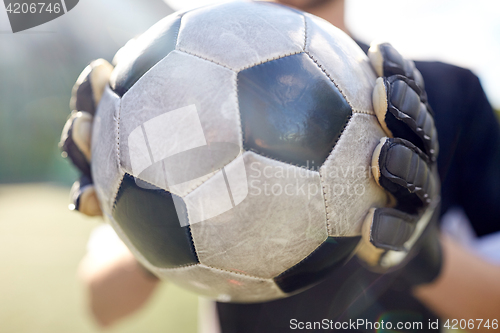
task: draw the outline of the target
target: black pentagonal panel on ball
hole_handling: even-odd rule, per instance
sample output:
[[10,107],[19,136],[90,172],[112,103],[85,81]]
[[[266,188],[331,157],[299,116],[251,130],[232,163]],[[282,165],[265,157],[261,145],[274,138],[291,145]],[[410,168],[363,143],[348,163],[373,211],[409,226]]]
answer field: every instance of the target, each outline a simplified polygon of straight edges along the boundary
[[352,113],[350,106],[338,89],[323,71],[311,60],[307,54],[302,53],[270,61],[241,71],[238,75],[238,95],[242,124],[244,144],[245,149],[251,150],[266,156],[297,165],[307,167],[321,166],[331,151],[346,125]]
[[326,276],[345,263],[352,255],[361,238],[357,236],[355,237],[330,237],[313,252],[307,257],[291,268],[274,278],[275,282],[282,291],[286,293],[293,293],[314,285],[322,281]]
[[[143,35],[138,38],[137,45],[133,45],[132,50],[129,55],[125,55],[123,59],[118,62],[110,81],[110,85],[112,89],[117,95],[122,96],[150,69],[158,62],[175,49],[181,21],[181,16],[172,14],[160,21]],[[130,54],[135,55],[130,58]]]
[[[113,217],[138,251],[154,266],[162,268],[174,268],[198,263],[189,226],[181,227],[173,199],[174,195],[162,189],[156,188],[149,184],[141,184],[140,180],[136,180],[133,176],[126,174],[118,192],[113,211]],[[181,209],[182,214],[187,214],[186,209]]]

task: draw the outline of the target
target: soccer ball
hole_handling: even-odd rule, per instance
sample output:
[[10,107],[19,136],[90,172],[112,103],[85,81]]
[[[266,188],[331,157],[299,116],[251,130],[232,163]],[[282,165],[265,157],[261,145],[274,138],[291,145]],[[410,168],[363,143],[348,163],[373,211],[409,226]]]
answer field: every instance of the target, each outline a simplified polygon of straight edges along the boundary
[[386,205],[386,195],[373,179],[370,169],[372,152],[384,134],[373,111],[371,96],[376,77],[363,51],[345,34],[322,19],[281,5],[262,2],[232,2],[171,14],[119,51],[117,64],[96,113],[92,144],[92,174],[103,211],[118,234],[141,263],[155,274],[201,294],[226,302],[260,302],[288,296],[312,286],[352,256],[360,240],[362,222],[369,209]]

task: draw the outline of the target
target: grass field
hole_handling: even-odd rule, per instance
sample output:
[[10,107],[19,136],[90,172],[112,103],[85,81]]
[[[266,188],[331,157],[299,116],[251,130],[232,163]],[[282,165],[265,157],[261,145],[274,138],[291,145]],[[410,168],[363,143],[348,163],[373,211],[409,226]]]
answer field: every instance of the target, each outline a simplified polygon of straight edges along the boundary
[[[31,184],[27,185],[0,185],[0,333],[89,333],[101,331],[93,322],[86,309],[84,291],[76,277],[76,271],[79,261],[84,254],[86,244],[90,231],[99,224],[99,220],[87,218],[67,210],[68,196],[68,189],[44,184]],[[196,332],[197,318],[197,296],[170,284],[164,284],[145,308],[138,313],[106,331],[112,333],[170,333]]]

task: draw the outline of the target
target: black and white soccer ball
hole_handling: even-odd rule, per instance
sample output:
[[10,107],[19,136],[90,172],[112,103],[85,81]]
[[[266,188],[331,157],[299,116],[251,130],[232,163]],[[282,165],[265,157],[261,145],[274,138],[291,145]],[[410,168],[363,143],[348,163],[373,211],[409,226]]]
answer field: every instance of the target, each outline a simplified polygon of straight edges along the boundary
[[384,134],[373,111],[371,96],[376,77],[363,51],[344,33],[320,18],[276,4],[261,2],[230,2],[200,8],[166,17],[119,52],[117,65],[96,113],[92,144],[92,174],[104,213],[120,237],[142,264],[158,276],[220,301],[257,302],[286,297],[313,285],[352,256],[360,239],[362,223],[368,209],[385,205],[386,195],[374,180],[369,169],[373,150]]

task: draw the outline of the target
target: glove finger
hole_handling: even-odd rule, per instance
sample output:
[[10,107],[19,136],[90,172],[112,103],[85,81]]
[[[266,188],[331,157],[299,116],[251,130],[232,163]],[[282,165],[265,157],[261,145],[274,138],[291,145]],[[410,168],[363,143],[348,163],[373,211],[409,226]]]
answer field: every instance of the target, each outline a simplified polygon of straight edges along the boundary
[[381,125],[390,136],[399,137],[411,142],[418,147],[430,157],[431,161],[435,161],[439,151],[439,147],[437,137],[437,133],[432,112],[429,105],[421,101],[419,89],[414,82],[403,76],[399,75],[395,75],[388,78],[378,78],[373,93],[373,103],[375,112]]
[[415,229],[415,225],[417,220],[417,216],[408,214],[396,209],[390,208],[380,208],[374,210],[372,220],[370,234],[370,242],[376,247],[381,249],[399,251],[405,250],[404,245],[412,235]]
[[379,77],[386,77],[394,75],[402,75],[407,77],[416,82],[419,87],[424,91],[424,82],[421,73],[417,70],[413,61],[405,59],[390,43],[383,43],[375,42],[372,43],[368,52],[368,56],[373,67]]
[[385,255],[390,251],[400,251],[403,255],[407,252],[404,246],[406,242],[410,239],[415,229],[417,216],[405,213],[392,208],[372,208],[368,213],[363,224],[362,231],[362,241],[357,252],[357,256],[359,257],[373,269],[378,267],[383,271],[388,267],[382,267],[382,261]]
[[92,115],[86,112],[72,112],[63,129],[59,146],[63,152],[63,157],[69,157],[77,168],[85,175],[90,176],[90,171],[91,149],[90,144],[93,118]]
[[74,183],[70,191],[70,204],[69,206],[70,210],[76,210],[88,216],[103,216],[102,212],[95,190],[95,188],[90,177],[86,176],[82,176],[79,180]]
[[109,81],[113,67],[110,63],[103,59],[98,59],[89,64],[80,75],[73,87],[70,105],[71,110],[81,111],[85,111],[93,115],[95,114],[96,108],[100,101],[105,88]]
[[420,149],[408,141],[396,138],[382,138],[375,150],[372,159],[372,172],[377,183],[391,194],[396,199],[397,203],[396,208],[410,214],[416,214],[422,209],[428,206],[435,196],[436,198],[439,185],[436,173],[432,170],[429,158],[419,150]]
[[374,42],[371,46],[368,52],[368,56],[373,67],[376,71],[378,76],[383,77],[387,77],[395,75],[401,75],[408,78],[415,83],[418,88],[421,101],[427,104],[427,96],[423,78],[420,72],[416,67],[413,61],[405,59],[391,44]]

